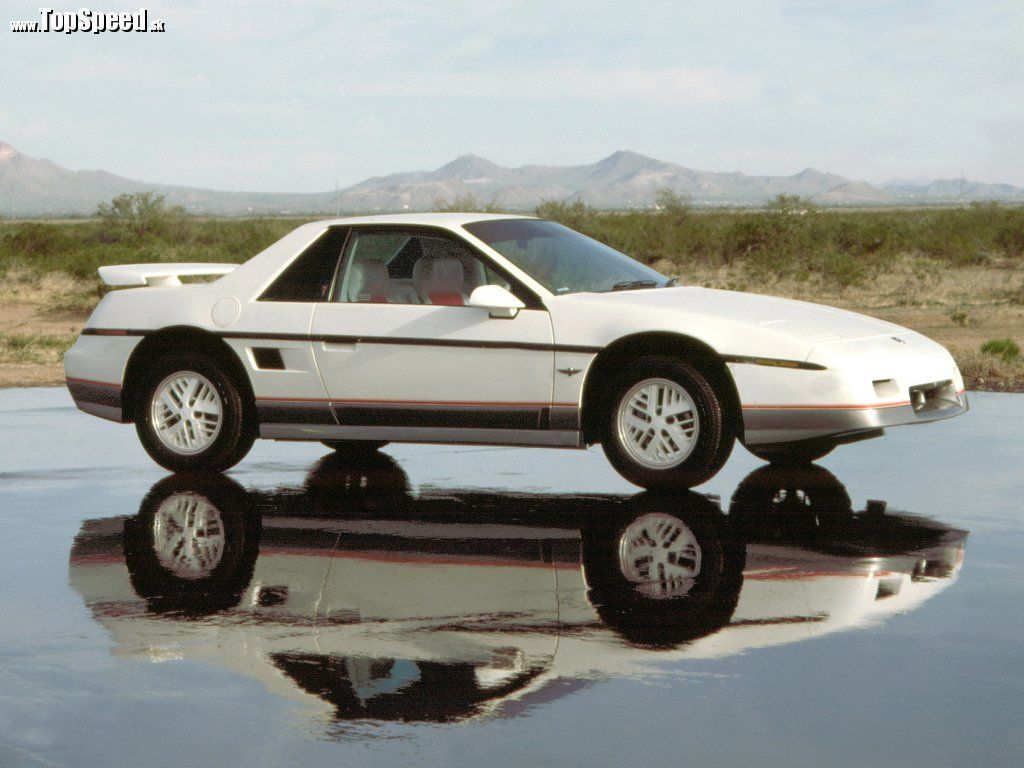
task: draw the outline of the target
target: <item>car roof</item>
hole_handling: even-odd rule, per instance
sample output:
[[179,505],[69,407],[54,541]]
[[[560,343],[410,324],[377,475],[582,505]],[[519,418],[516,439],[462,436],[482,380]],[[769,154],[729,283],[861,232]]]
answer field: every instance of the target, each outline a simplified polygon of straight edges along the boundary
[[393,214],[371,215],[320,220],[314,223],[322,225],[328,225],[383,224],[397,224],[441,226],[451,228],[474,222],[503,219],[512,219],[535,218],[530,216],[519,214],[501,214],[477,212],[429,212],[417,213],[412,212]]

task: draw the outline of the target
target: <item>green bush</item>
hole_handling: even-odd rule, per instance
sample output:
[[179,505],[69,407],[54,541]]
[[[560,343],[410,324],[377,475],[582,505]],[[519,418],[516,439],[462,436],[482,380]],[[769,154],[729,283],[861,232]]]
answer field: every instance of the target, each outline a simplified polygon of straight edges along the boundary
[[100,221],[100,237],[108,241],[115,242],[130,238],[138,242],[149,235],[179,235],[185,215],[184,209],[179,206],[166,206],[165,197],[152,192],[135,193],[118,195],[109,203],[102,203],[97,207],[96,214]]
[[494,213],[503,212],[496,199],[492,199],[489,203],[485,204],[478,203],[474,195],[470,194],[457,195],[451,200],[444,198],[436,198],[433,205],[433,211],[438,212],[483,212]]
[[1020,354],[1020,348],[1011,338],[1004,338],[1000,339],[992,339],[981,344],[981,353],[1001,358],[1004,362],[1010,362],[1017,359]]
[[1000,228],[996,236],[996,241],[998,245],[1007,255],[1015,257],[1024,256],[1024,216],[1009,217]]
[[577,199],[571,203],[563,201],[549,200],[544,200],[537,206],[536,211],[538,217],[555,221],[571,228],[581,230],[587,229],[588,224],[592,223],[597,214],[596,210],[587,205],[581,200]]
[[95,281],[98,267],[105,264],[155,262],[241,262],[253,256],[299,225],[301,221],[282,219],[237,219],[207,220],[184,216],[170,225],[136,238],[128,234],[112,237],[109,223],[103,221],[0,223],[0,275],[12,269],[36,274],[60,272]]

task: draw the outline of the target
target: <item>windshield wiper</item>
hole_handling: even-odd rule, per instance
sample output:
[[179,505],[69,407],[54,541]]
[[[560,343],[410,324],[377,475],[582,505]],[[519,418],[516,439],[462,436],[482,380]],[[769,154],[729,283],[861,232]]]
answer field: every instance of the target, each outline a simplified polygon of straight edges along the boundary
[[665,287],[663,288],[675,287],[679,285],[679,277],[672,277],[661,287]]
[[625,281],[614,284],[611,289],[613,291],[620,291],[641,289],[650,288],[654,288],[658,286],[657,280],[634,280],[632,281]]

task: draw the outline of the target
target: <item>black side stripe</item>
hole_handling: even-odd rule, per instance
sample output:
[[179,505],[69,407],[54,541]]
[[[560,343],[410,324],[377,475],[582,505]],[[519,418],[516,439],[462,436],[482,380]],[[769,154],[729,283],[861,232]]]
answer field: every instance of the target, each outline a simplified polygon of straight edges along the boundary
[[408,404],[301,402],[257,400],[257,413],[260,424],[291,424],[441,428],[456,428],[578,431],[580,427],[579,408],[567,406],[511,406],[467,405],[457,406]]
[[[552,344],[505,341],[487,341],[452,339],[434,339],[379,336],[326,335],[217,331],[210,334],[223,339],[240,339],[258,341],[278,341],[317,342],[333,344],[368,344],[488,349],[509,349],[590,354],[597,354],[605,348],[600,346]],[[812,371],[826,370],[825,366],[808,362],[764,357],[732,355],[720,355],[725,363],[754,365]],[[107,335],[123,337],[133,337],[144,336],[157,330],[83,328],[80,335]]]
[[[337,344],[374,344],[490,349],[516,349],[542,351],[573,352],[597,354],[603,347],[576,345],[561,345],[508,341],[487,341],[452,339],[435,339],[377,336],[321,335],[282,333],[268,333],[215,331],[210,334],[221,339],[241,339],[259,341],[280,341],[317,342]],[[83,328],[80,335],[108,335],[122,337],[133,337],[144,336],[156,330]]]
[[257,416],[259,423],[264,424],[336,425],[337,421],[328,403],[278,402],[256,401]]
[[367,404],[333,404],[333,412],[339,424],[347,426],[442,428],[456,428],[534,430],[549,430],[550,408],[533,406],[463,406]]

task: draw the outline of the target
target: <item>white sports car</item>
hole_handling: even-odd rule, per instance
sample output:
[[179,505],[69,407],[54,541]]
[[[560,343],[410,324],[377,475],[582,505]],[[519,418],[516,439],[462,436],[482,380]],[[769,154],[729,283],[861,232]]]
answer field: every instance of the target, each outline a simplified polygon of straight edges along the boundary
[[[885,427],[926,422],[961,414],[968,409],[961,375],[947,350],[922,335],[877,319],[803,302],[679,285],[645,265],[556,223],[526,217],[483,214],[412,214],[327,220],[303,225],[243,264],[157,264],[102,267],[99,274],[109,285],[145,287],[111,292],[100,302],[65,361],[68,386],[79,409],[114,421],[135,423],[141,441],[154,460],[172,471],[227,469],[243,458],[256,438],[322,441],[339,450],[371,450],[389,441],[582,448],[600,442],[612,465],[627,479],[643,487],[691,487],[707,481],[724,465],[737,438],[757,456],[770,460],[815,460],[839,444],[880,435]],[[213,282],[181,285],[181,276],[223,275]]]

